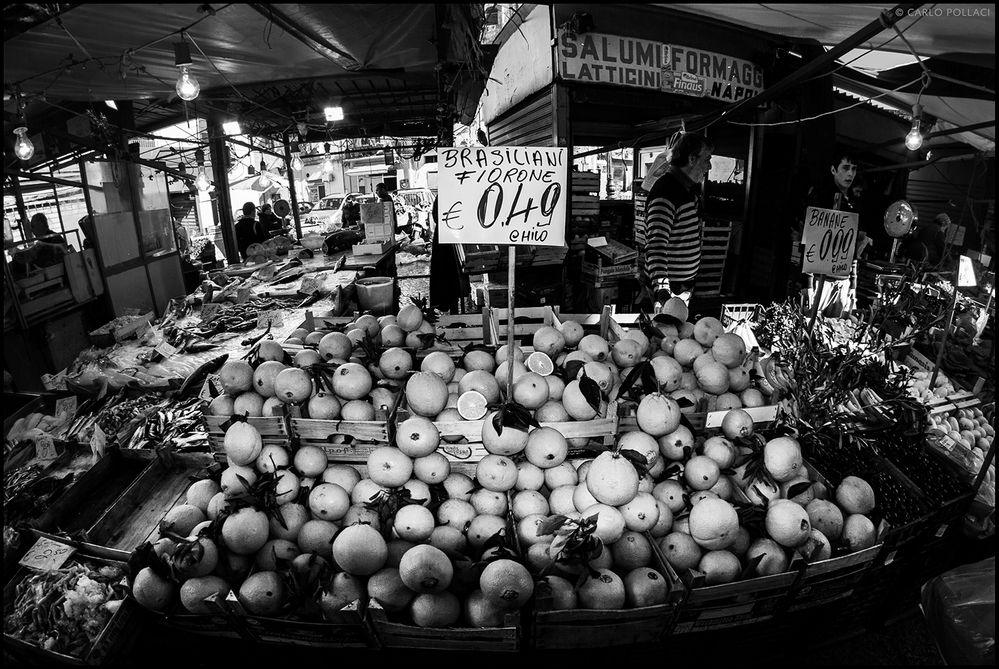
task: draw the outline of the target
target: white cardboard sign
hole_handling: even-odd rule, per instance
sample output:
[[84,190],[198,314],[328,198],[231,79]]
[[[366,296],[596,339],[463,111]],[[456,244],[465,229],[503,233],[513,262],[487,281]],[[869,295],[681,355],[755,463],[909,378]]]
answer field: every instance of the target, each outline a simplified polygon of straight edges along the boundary
[[859,221],[859,214],[851,212],[808,207],[806,211],[802,240],[803,246],[803,272],[838,277],[849,276],[854,259]]
[[567,173],[568,153],[565,147],[458,147],[438,149],[439,216],[438,221],[440,243],[548,246],[565,246],[565,227],[567,200]]

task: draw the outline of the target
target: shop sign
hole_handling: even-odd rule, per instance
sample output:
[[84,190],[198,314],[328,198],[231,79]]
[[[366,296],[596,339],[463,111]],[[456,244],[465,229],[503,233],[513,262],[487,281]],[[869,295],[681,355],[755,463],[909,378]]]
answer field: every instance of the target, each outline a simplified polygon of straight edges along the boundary
[[559,71],[563,80],[587,83],[603,83],[657,90],[730,102],[752,97],[764,89],[762,69],[749,61],[706,50],[627,37],[594,33],[574,35],[561,31],[558,43]]
[[848,276],[853,263],[857,237],[859,215],[853,212],[807,207],[802,239],[803,247],[803,272],[814,274],[841,277]]
[[439,241],[448,244],[526,245],[533,246],[565,246],[567,163],[567,149],[562,147],[462,147],[438,149]]

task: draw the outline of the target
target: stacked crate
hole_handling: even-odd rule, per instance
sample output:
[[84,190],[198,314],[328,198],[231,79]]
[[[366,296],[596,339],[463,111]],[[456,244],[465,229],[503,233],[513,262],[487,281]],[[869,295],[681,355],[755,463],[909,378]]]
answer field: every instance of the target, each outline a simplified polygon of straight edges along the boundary
[[697,277],[695,290],[700,297],[716,295],[720,295],[732,229],[732,221],[717,219],[705,219],[703,223],[702,242],[702,252],[700,266]]

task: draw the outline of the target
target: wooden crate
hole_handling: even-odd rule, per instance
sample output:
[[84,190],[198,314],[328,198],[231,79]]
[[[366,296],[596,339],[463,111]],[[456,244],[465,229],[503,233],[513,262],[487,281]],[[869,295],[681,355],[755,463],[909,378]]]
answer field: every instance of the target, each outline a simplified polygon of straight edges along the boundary
[[442,628],[426,628],[391,620],[388,614],[373,598],[367,608],[367,615],[379,645],[386,649],[443,650],[478,652],[515,652],[521,650],[523,631],[519,612],[510,613],[506,615],[503,626],[495,628],[474,628],[464,627]]
[[661,552],[655,539],[645,532],[647,539],[653,548],[653,560],[650,566],[658,571],[667,580],[670,590],[666,603],[647,607],[613,610],[553,610],[551,597],[536,596],[532,619],[531,638],[533,647],[540,650],[587,648],[599,648],[637,644],[658,643],[670,630],[677,606],[685,597],[684,588]]
[[384,409],[376,409],[376,419],[371,421],[329,420],[303,418],[294,416],[289,419],[291,433],[300,445],[315,445],[323,449],[330,461],[349,462],[364,462],[373,450],[391,443],[393,439],[394,415],[404,394],[401,387],[395,395],[396,407],[387,413]]
[[731,221],[715,220],[706,220],[703,225],[702,240],[702,251],[700,265],[696,281],[695,291],[701,296],[720,294],[727,257],[732,225]]
[[[129,594],[97,637],[86,649],[81,658],[45,649],[4,633],[4,652],[28,666],[104,666],[116,662],[123,656],[139,634],[141,607]],[[112,565],[127,571],[127,565],[123,562],[111,560],[90,554],[85,550],[79,548],[69,561],[85,562],[95,568]],[[4,602],[13,602],[16,598],[16,588],[32,571],[20,566],[4,587]],[[73,543],[56,538],[60,543]]]
[[[287,422],[285,417],[276,416],[268,417],[251,417],[246,418],[248,423],[257,429],[261,436],[263,445],[282,445],[286,444],[290,436]],[[232,419],[228,416],[205,415],[204,417],[210,445],[213,452],[223,452],[225,431],[222,426]]]
[[355,601],[323,622],[298,619],[255,616],[247,614],[237,600],[231,600],[225,603],[233,612],[237,629],[244,640],[251,643],[275,644],[285,646],[301,646],[318,649],[353,649],[376,648],[378,644],[363,610],[364,603]]
[[751,323],[757,319],[762,305],[755,303],[741,303],[739,304],[723,304],[720,316],[720,321],[725,328],[741,321],[748,321]]

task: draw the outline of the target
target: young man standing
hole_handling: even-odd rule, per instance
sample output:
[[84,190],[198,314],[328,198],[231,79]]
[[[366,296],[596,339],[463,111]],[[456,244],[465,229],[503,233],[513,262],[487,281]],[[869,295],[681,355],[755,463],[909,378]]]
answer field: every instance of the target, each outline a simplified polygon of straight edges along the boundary
[[643,292],[639,302],[658,312],[670,297],[677,296],[689,305],[700,263],[702,246],[702,224],[699,213],[699,186],[710,170],[713,146],[701,135],[684,133],[671,151],[663,173],[651,187],[647,200],[646,212],[646,244],[642,258],[642,276]]

